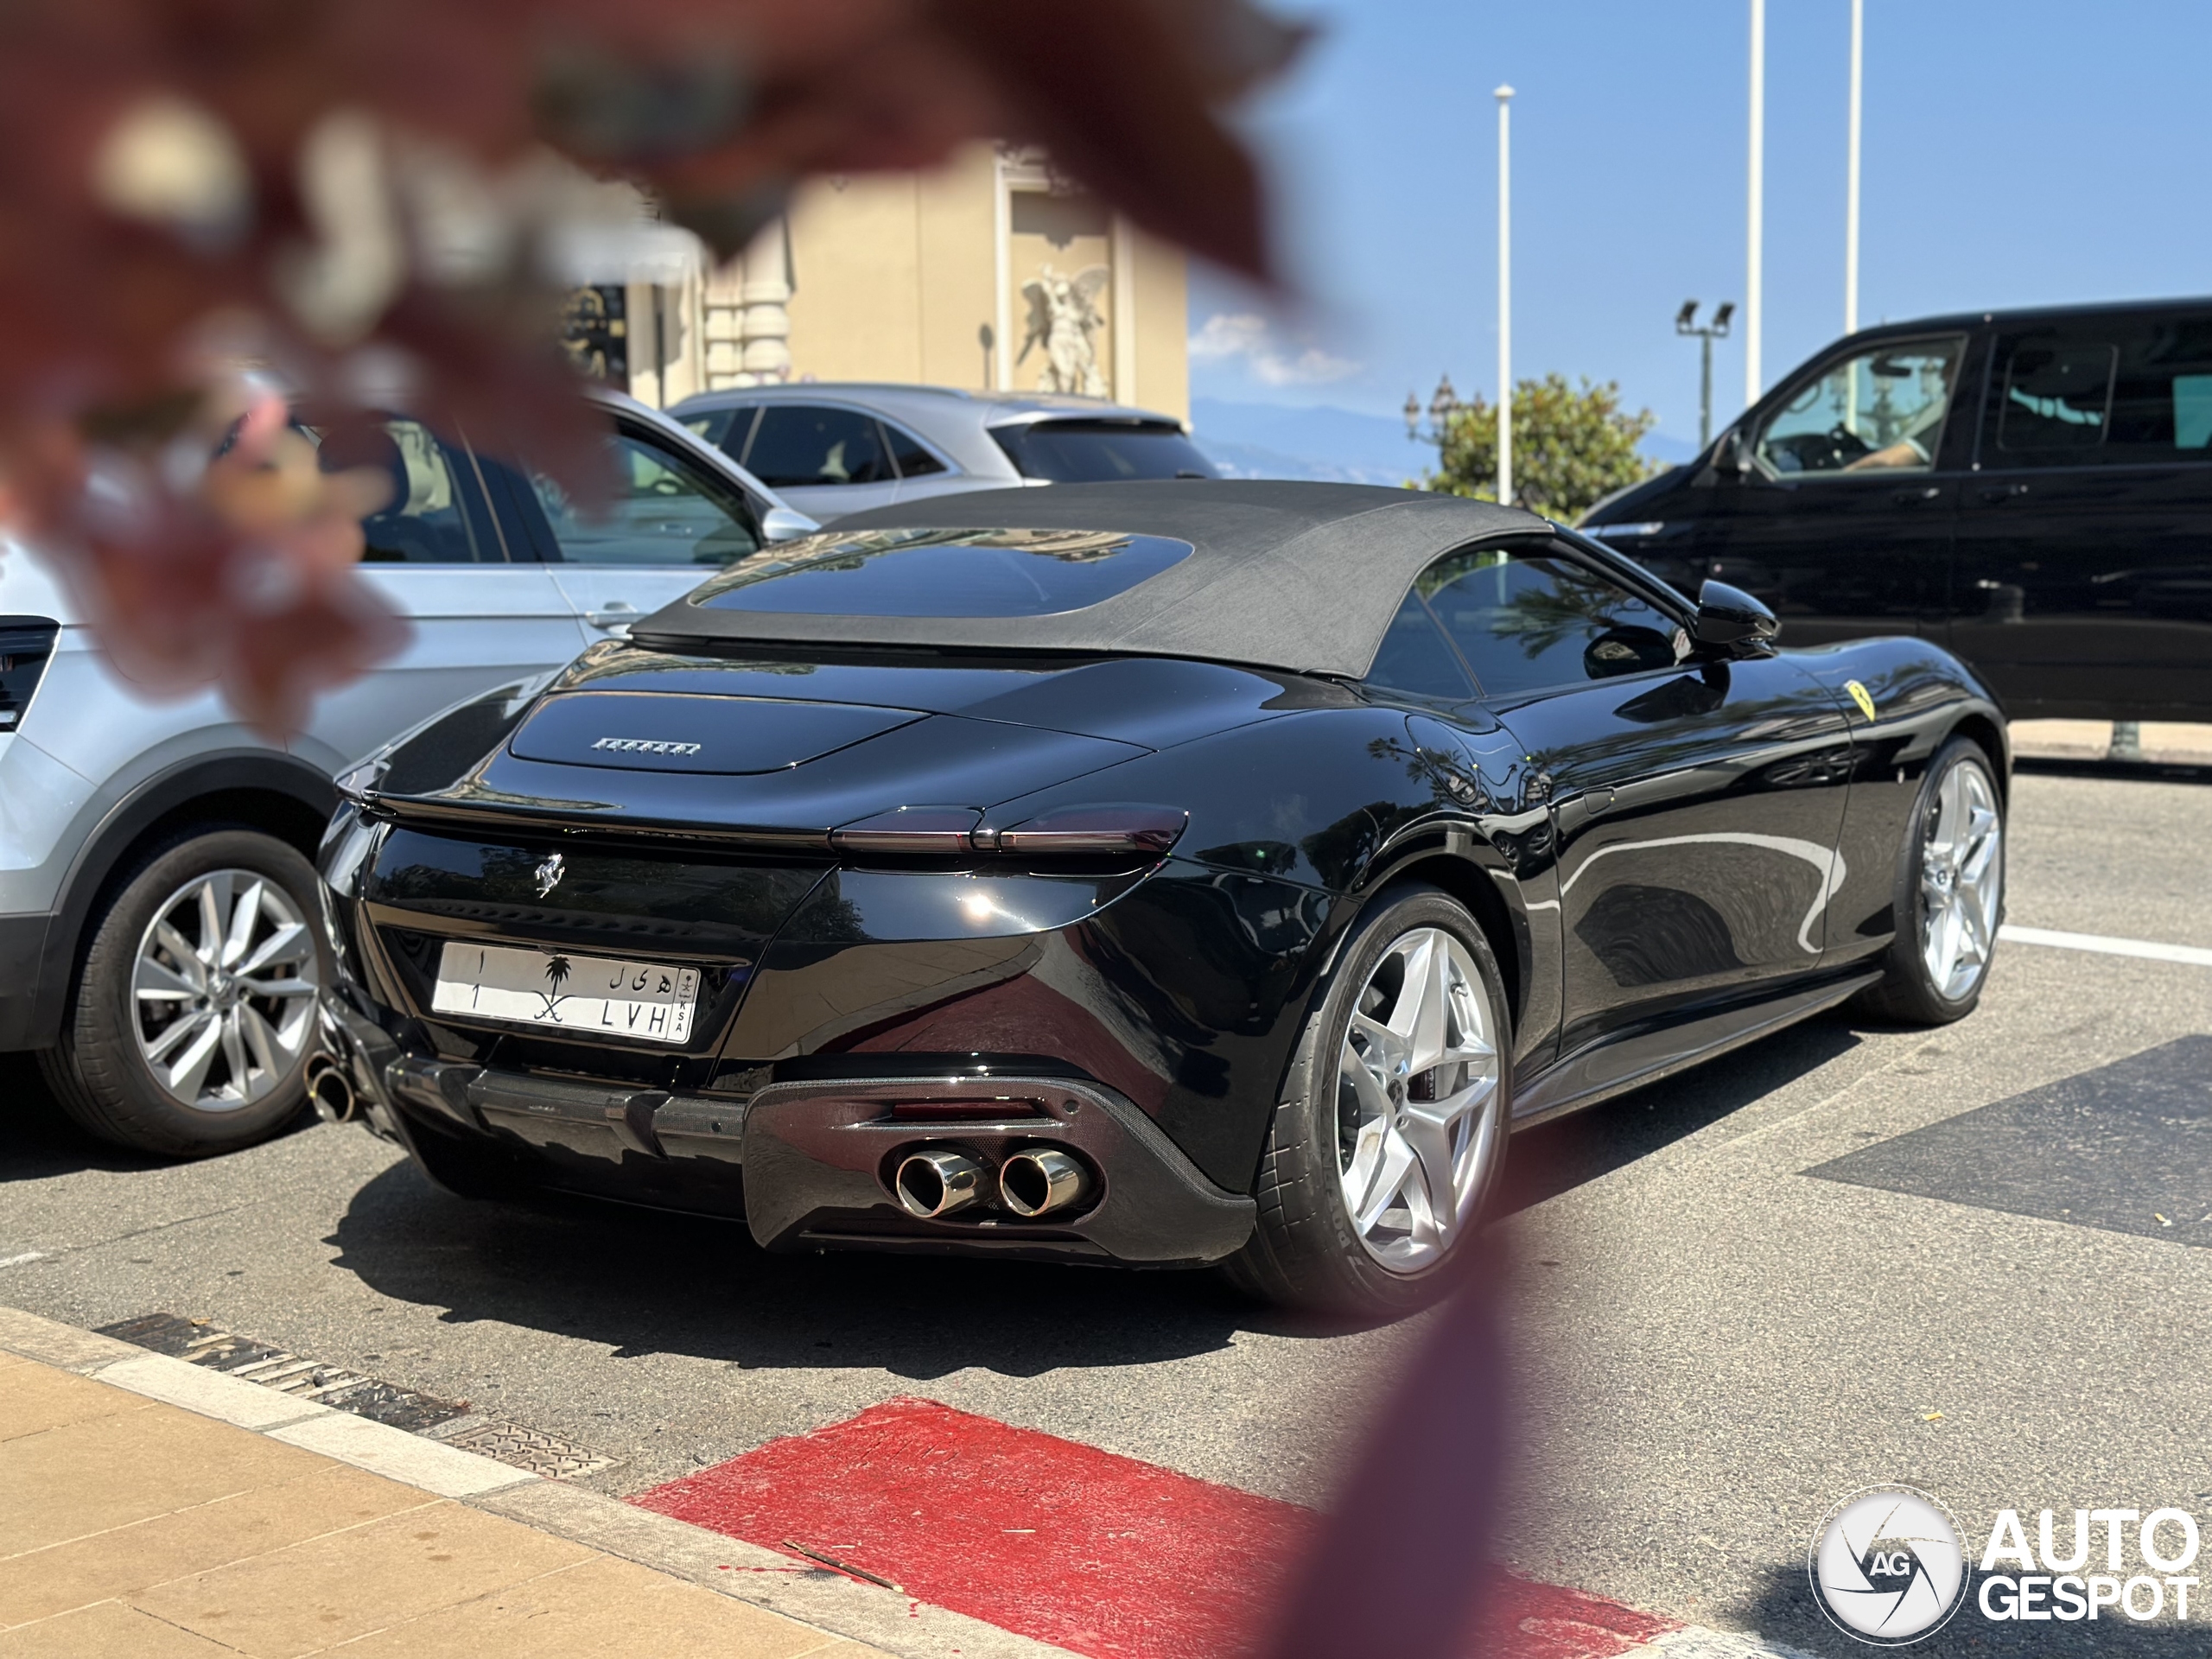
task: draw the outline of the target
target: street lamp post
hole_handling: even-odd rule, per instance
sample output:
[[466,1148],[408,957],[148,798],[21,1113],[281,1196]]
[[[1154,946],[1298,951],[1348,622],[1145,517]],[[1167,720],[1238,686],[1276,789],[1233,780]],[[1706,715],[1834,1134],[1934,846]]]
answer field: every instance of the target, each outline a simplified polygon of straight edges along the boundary
[[1762,391],[1764,114],[1765,27],[1764,0],[1751,0],[1747,261],[1745,310],[1745,405],[1756,403]]
[[[1426,410],[1430,426],[1427,441],[1442,448],[1447,437],[1450,420],[1465,408],[1453,388],[1447,372],[1442,375]],[[1421,440],[1421,422],[1424,412],[1417,394],[1410,391],[1402,411],[1410,441]]]
[[1733,302],[1723,302],[1716,309],[1709,324],[1700,326],[1694,321],[1700,302],[1693,299],[1685,302],[1675,319],[1676,333],[1700,338],[1701,368],[1699,445],[1701,452],[1711,441],[1713,340],[1728,336],[1735,308]]
[[1509,84],[1495,88],[1498,117],[1498,373],[1497,499],[1503,505],[1513,501],[1512,446],[1512,383],[1510,348],[1510,105],[1515,91]]
[[1863,0],[1852,0],[1849,58],[1845,296],[1845,334],[1855,333],[1858,327],[1860,203],[1863,64]]

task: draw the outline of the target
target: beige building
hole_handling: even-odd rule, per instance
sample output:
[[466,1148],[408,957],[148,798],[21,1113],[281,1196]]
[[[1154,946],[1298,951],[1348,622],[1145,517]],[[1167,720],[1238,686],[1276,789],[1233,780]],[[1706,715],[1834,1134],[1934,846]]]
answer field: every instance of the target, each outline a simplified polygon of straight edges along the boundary
[[625,370],[632,395],[663,407],[702,391],[781,381],[885,380],[998,390],[1070,390],[1188,417],[1185,266],[1182,251],[1141,234],[1094,197],[1067,187],[1036,153],[978,144],[937,172],[813,181],[742,257],[717,271],[702,261],[587,298],[611,340],[610,378]]

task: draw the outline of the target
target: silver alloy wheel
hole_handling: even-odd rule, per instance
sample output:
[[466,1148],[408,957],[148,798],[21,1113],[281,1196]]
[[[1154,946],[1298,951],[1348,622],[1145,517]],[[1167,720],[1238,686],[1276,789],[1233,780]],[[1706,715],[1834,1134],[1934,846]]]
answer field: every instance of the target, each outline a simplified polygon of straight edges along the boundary
[[303,1057],[315,1031],[319,969],[314,938],[288,893],[269,878],[255,871],[234,868],[210,872],[187,883],[161,906],[142,938],[135,959],[132,998],[140,1052],[154,1078],[174,1100],[199,1110],[219,1113],[259,1103],[290,1076]]
[[1479,972],[1465,944],[1444,930],[1421,926],[1396,938],[1373,970],[1356,1002],[1338,1063],[1338,1170],[1345,1209],[1364,1248],[1384,1268],[1401,1274],[1418,1271],[1439,1261],[1471,1217],[1502,1139],[1496,1030]]
[[1957,1001],[1970,992],[1989,963],[2000,912],[2003,874],[2002,823],[1994,787],[1983,766],[1966,760],[1946,775],[1925,818],[1921,868],[1923,957],[1936,991],[1948,1001]]

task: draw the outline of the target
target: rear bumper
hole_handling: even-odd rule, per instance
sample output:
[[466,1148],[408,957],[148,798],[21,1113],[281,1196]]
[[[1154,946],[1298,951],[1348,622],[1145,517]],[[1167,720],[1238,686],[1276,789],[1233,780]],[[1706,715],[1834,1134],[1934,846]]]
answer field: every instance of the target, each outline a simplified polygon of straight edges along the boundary
[[[744,1217],[758,1243],[772,1249],[835,1247],[1096,1259],[1141,1266],[1203,1265],[1234,1253],[1251,1233],[1254,1199],[1218,1188],[1131,1102],[1090,1080],[987,1074],[773,1083],[745,1098],[594,1083],[404,1055],[378,1024],[336,997],[327,1004],[344,1034],[345,1061],[369,1128],[402,1144],[431,1178],[442,1183],[454,1155],[490,1161],[535,1184],[656,1206]],[[890,1182],[899,1160],[922,1147],[957,1149],[993,1170],[1014,1151],[1049,1147],[1073,1154],[1093,1176],[1088,1196],[1064,1212],[1027,1221],[990,1197],[951,1217],[923,1220],[900,1208]],[[942,1110],[953,1102],[995,1108],[956,1121],[896,1117],[899,1108]]]

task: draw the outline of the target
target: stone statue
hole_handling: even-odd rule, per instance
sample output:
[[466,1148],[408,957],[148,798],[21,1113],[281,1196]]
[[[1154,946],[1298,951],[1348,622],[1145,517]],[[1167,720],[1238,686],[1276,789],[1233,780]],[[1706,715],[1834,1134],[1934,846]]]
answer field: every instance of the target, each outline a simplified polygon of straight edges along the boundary
[[1111,275],[1105,265],[1091,265],[1071,276],[1062,275],[1048,264],[1040,266],[1040,276],[1022,283],[1022,292],[1029,306],[1027,333],[1016,363],[1025,361],[1032,347],[1042,343],[1046,363],[1038,383],[1040,391],[1071,393],[1102,398],[1109,394],[1098,365],[1096,334],[1106,323],[1097,302]]

